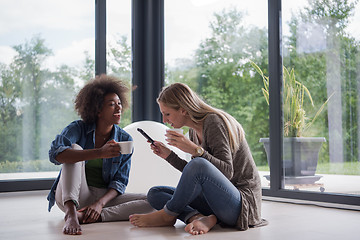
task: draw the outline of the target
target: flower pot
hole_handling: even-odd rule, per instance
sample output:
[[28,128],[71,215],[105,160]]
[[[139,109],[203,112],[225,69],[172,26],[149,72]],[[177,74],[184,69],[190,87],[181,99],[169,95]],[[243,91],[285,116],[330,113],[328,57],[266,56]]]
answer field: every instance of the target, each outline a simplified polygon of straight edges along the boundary
[[[310,176],[314,176],[316,171],[319,154],[322,144],[327,140],[323,137],[294,137],[290,138],[284,138],[283,145],[283,166],[285,174],[285,177],[295,177]],[[267,157],[268,163],[270,167],[270,143],[269,138],[261,138],[259,142],[263,142]]]

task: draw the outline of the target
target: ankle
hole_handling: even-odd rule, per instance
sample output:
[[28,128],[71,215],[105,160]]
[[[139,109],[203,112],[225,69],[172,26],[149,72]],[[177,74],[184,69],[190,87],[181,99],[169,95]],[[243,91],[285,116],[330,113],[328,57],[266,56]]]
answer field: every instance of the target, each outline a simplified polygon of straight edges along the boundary
[[190,223],[197,219],[202,218],[200,217],[204,217],[205,216],[199,213],[197,214],[196,214],[191,217],[187,220],[187,223]]
[[212,223],[215,225],[217,222],[217,217],[215,215],[211,214],[212,215],[207,216],[211,222]]
[[161,218],[162,216],[163,221],[174,224],[176,221],[177,217],[169,214],[164,211],[164,209],[163,209],[159,211]]
[[160,210],[159,209],[159,213],[161,213],[162,218],[166,220],[169,220],[176,219],[176,217],[167,213],[164,209]]
[[65,212],[64,210],[65,214],[66,215],[76,215],[76,206],[74,202],[70,200],[70,201],[65,202],[64,204]]

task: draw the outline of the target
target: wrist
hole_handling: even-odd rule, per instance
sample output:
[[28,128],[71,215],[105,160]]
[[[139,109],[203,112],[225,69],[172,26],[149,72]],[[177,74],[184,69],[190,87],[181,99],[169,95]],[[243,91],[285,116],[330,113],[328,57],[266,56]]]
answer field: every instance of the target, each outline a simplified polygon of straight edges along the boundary
[[201,157],[204,153],[205,150],[200,146],[197,146],[193,155],[193,157]]
[[94,149],[95,151],[96,158],[102,158],[103,154],[103,152],[102,148],[98,148]]
[[95,204],[101,207],[102,209],[104,207],[106,203],[101,199],[99,199]]
[[170,151],[168,155],[165,157],[163,158],[168,161],[169,157],[173,154],[173,151]]

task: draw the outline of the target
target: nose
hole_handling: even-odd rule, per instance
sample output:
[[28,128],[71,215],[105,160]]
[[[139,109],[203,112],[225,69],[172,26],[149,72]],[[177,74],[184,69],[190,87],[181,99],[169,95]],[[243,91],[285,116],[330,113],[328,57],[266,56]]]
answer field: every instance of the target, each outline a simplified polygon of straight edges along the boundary
[[167,123],[167,120],[165,116],[163,115],[162,114],[163,122],[163,123]]
[[122,104],[117,104],[116,107],[117,105],[117,109],[122,110]]

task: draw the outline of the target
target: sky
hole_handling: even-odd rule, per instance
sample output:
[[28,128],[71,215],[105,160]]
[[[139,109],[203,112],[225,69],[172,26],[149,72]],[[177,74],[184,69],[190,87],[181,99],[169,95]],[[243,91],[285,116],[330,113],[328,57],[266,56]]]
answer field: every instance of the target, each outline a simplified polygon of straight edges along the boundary
[[[94,46],[95,22],[94,0],[30,0],[0,0],[0,62],[9,64],[15,53],[11,46],[23,44],[39,33],[45,40],[46,46],[53,50],[54,55],[45,63],[51,68],[64,64],[71,66],[78,66],[83,64],[85,50],[94,58]],[[267,28],[267,0],[164,0],[165,6],[165,60],[171,64],[177,58],[190,58],[201,41],[209,35],[209,23],[213,18],[213,13],[218,12],[225,8],[229,9],[234,7],[247,13],[246,22],[255,26]],[[127,36],[130,44],[131,20],[131,0],[107,0],[107,40],[112,43],[118,36],[123,35]],[[292,0],[283,1],[283,23],[290,18],[291,9],[296,9],[303,6],[306,1]],[[349,30],[356,38],[360,39],[359,27],[360,21],[360,9],[358,5],[355,18]]]
[[45,38],[45,43],[47,47],[53,50],[54,56],[49,59],[49,62],[66,64],[71,65],[77,64],[83,57],[83,50],[93,51],[95,26],[94,19],[94,4],[89,4],[89,0],[75,0],[77,1],[65,0],[60,1],[52,0],[15,0],[11,1],[5,0],[0,0],[0,62],[9,63],[15,53],[11,46],[22,44],[29,41],[36,35],[40,34],[41,38]]

